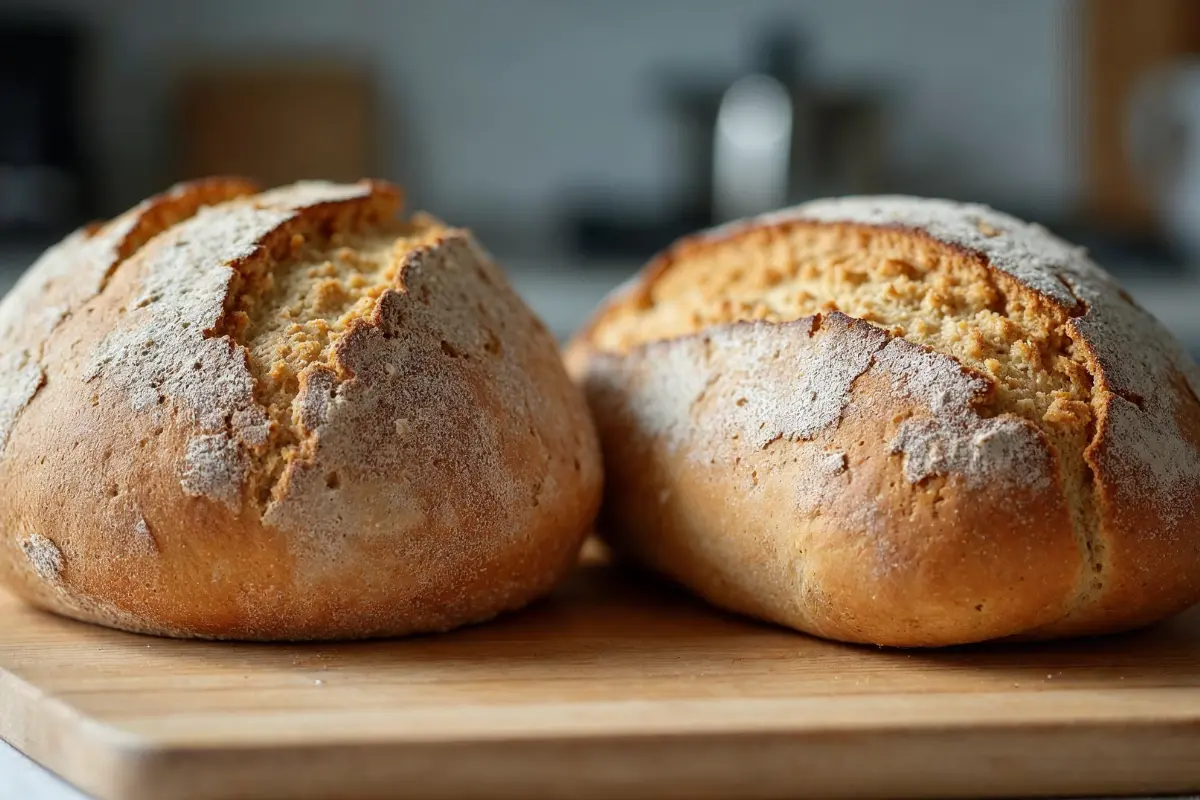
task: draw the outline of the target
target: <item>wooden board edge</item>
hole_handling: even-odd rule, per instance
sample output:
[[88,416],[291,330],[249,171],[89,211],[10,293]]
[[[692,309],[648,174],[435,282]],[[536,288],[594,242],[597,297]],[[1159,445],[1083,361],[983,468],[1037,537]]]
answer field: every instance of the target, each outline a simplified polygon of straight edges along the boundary
[[1184,716],[1173,719],[1112,720],[1015,725],[1009,720],[967,728],[955,724],[868,730],[656,733],[644,736],[514,736],[498,739],[345,743],[333,745],[211,746],[165,745],[88,719],[61,700],[41,695],[15,676],[0,670],[0,736],[64,779],[101,800],[209,800],[261,798],[372,800],[400,795],[413,798],[570,796],[580,798],[688,796],[696,798],[923,797],[973,797],[1098,795],[1183,793],[1200,789],[1200,719]]
[[219,800],[250,797],[265,798],[372,800],[398,796],[416,798],[609,797],[652,798],[671,796],[699,798],[978,797],[1163,794],[1183,793],[1200,789],[1200,729],[1194,725],[1150,727],[1141,732],[1117,725],[1106,731],[1060,724],[1035,730],[922,731],[898,737],[894,732],[864,731],[843,734],[659,735],[648,737],[547,739],[409,744],[400,749],[386,743],[298,748],[227,748],[152,751],[123,765],[127,772],[117,775],[121,794],[101,793],[103,800]]
[[[102,800],[124,800],[137,791],[136,778],[141,771],[139,761],[149,745],[136,736],[92,720],[65,702],[42,692],[31,684],[5,669],[0,669],[0,738],[41,766],[73,786]],[[134,779],[134,785],[127,785],[126,779]]]

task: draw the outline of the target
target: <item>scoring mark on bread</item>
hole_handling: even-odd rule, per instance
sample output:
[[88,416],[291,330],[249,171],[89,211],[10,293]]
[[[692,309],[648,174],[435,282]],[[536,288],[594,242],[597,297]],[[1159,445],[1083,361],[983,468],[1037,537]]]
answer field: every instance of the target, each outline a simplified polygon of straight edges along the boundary
[[[159,405],[172,405],[194,417],[202,432],[223,432],[236,417],[238,431],[253,440],[260,436],[265,419],[253,400],[253,382],[247,370],[245,355],[227,337],[211,338],[204,333],[219,322],[235,271],[228,265],[255,254],[258,240],[288,219],[287,212],[257,209],[244,204],[232,204],[205,210],[155,240],[143,255],[143,289],[160,297],[159,302],[127,312],[120,327],[95,346],[81,377],[90,382],[99,379],[126,395],[135,411],[151,411]],[[186,368],[200,362],[201,370]],[[169,408],[152,413],[170,413]]]
[[[712,335],[721,326],[755,318],[777,327],[808,314],[837,308],[943,354],[941,378],[917,351],[879,353],[874,369],[892,374],[893,393],[909,394],[910,413],[879,404],[878,411],[891,417],[883,443],[902,468],[889,487],[905,482],[931,498],[934,514],[953,474],[977,489],[997,478],[1039,491],[1056,482],[1088,564],[1069,614],[1111,613],[1129,583],[1107,578],[1143,560],[1142,569],[1195,554],[1186,544],[1200,507],[1200,371],[1171,335],[1079,249],[1034,226],[983,207],[912,198],[885,197],[822,201],[714,230],[674,245],[622,292],[616,292],[580,340],[597,352],[588,388],[599,403],[642,403],[654,410],[655,426],[638,434],[660,437],[665,430],[711,460],[712,425],[732,448],[744,432],[769,429],[768,420],[747,418],[750,426],[728,427],[751,403],[740,390],[723,409],[713,405],[721,387],[711,386],[699,406],[672,422],[664,410],[668,403],[643,396],[653,359],[674,362],[672,373],[685,374],[689,364],[711,368],[688,338]],[[781,454],[799,465],[801,506],[816,517],[843,487],[804,448],[781,447]],[[759,342],[748,341],[744,350],[718,359],[729,371],[748,372]],[[790,401],[793,384],[781,378],[777,390]],[[975,369],[992,387],[962,371],[960,363]],[[871,532],[869,518],[847,523]],[[744,450],[735,450],[727,463],[736,467]],[[624,375],[611,361],[631,362]]]
[[719,238],[753,226],[768,226],[794,220],[834,223],[854,223],[885,228],[898,228],[917,231],[934,239],[983,256],[992,266],[1016,279],[1025,286],[1070,308],[1076,298],[1057,280],[1056,273],[1064,267],[1093,274],[1096,270],[1087,263],[1086,251],[1052,236],[1041,226],[1026,223],[982,205],[964,204],[900,196],[838,198],[815,201],[708,232],[710,238]]
[[[642,346],[633,375],[625,374],[628,357],[602,356],[589,380],[601,392],[607,384],[613,396],[636,421],[636,426],[674,447],[685,446],[695,458],[711,462],[733,460],[732,450],[742,441],[759,451],[779,441],[807,441],[838,427],[854,397],[854,385],[869,372],[886,377],[894,395],[914,411],[901,415],[889,452],[902,458],[905,478],[914,485],[936,475],[956,475],[973,487],[997,480],[1040,490],[1054,480],[1053,458],[1043,435],[1031,422],[1008,414],[989,416],[980,412],[991,387],[989,379],[965,369],[956,359],[893,337],[873,325],[835,313],[779,324],[744,322],[707,329],[705,333]],[[844,453],[813,466],[823,474],[838,475],[847,466]]]
[[[244,271],[278,257],[281,239],[286,247],[292,236],[288,227],[304,222],[319,226],[322,218],[337,215],[336,203],[370,196],[369,185],[342,187],[323,184],[303,184],[288,190],[266,193],[248,201],[236,201],[208,207],[160,234],[144,247],[138,261],[141,281],[140,296],[151,300],[126,310],[116,329],[94,348],[81,373],[86,382],[100,381],[126,396],[134,410],[153,414],[161,427],[168,416],[180,413],[193,420],[200,433],[189,441],[180,472],[184,491],[235,507],[248,469],[248,451],[268,445],[272,423],[255,397],[255,381],[245,347],[223,328],[228,306]],[[305,209],[314,203],[324,209],[309,220]]]
[[[319,433],[344,398],[343,385],[357,378],[343,358],[343,345],[358,327],[380,328],[383,340],[394,339],[400,320],[382,312],[383,307],[398,307],[397,298],[406,292],[402,281],[408,258],[417,246],[438,240],[444,231],[394,219],[399,199],[385,190],[356,205],[354,213],[337,216],[331,225],[296,230],[284,252],[241,268],[239,286],[229,302],[223,329],[246,350],[256,401],[268,412],[271,435],[252,481],[260,513],[269,514],[269,507],[291,490],[292,464],[317,458]],[[384,368],[395,374],[395,364],[387,363]]]

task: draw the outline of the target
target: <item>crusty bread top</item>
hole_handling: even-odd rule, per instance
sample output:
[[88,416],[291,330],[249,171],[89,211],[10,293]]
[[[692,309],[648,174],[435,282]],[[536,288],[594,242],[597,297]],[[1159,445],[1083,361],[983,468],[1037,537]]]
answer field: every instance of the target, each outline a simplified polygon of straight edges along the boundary
[[[854,383],[871,368],[889,375],[896,396],[910,395],[934,413],[927,418],[898,420],[890,451],[903,458],[905,477],[914,485],[933,475],[957,475],[969,485],[1061,491],[1069,503],[1074,527],[1093,567],[1080,585],[1079,609],[1100,596],[1114,559],[1130,559],[1105,550],[1115,539],[1100,528],[1131,529],[1134,516],[1148,514],[1144,536],[1186,545],[1200,494],[1200,371],[1169,333],[1084,253],[1044,230],[983,206],[905,197],[871,197],[820,201],[704,232],[675,244],[608,300],[568,353],[576,373],[592,352],[604,359],[632,358],[660,391],[638,391],[641,427],[678,440],[706,462],[723,439],[754,430],[760,448],[781,437],[806,440],[839,425]],[[705,394],[703,371],[695,369],[696,348],[682,343],[699,337],[715,353],[734,326],[760,326],[758,337],[739,336],[748,361],[777,358],[784,326],[837,324],[842,313],[874,325],[881,333],[824,338],[795,365],[795,391],[786,397],[745,385],[738,402],[698,418],[679,409],[696,408]],[[603,365],[592,380],[605,382]]]
[[[1120,417],[1133,419],[1129,409],[1138,411],[1137,434],[1129,444],[1161,485],[1187,490],[1200,473],[1200,456],[1179,437],[1174,421],[1174,392],[1162,389],[1180,386],[1194,398],[1200,391],[1200,371],[1169,333],[1079,249],[1035,226],[983,206],[907,197],[826,199],[717,228],[681,241],[649,265],[642,278],[616,291],[584,335],[599,350],[614,352],[740,320],[789,321],[811,313],[841,310],[837,302],[812,294],[796,303],[796,270],[804,268],[788,252],[787,232],[815,224],[833,228],[835,257],[891,230],[927,239],[935,248],[921,254],[932,264],[928,274],[905,276],[912,263],[886,258],[878,274],[856,278],[877,283],[886,292],[889,280],[933,281],[950,267],[948,259],[935,253],[937,246],[951,246],[955,255],[1002,279],[970,313],[1019,323],[1007,341],[1019,347],[1030,339],[1030,318],[1044,317],[1051,327],[1060,324],[1068,340],[1055,342],[1055,351],[1026,359],[1037,372],[1064,371],[1065,378],[1048,393],[1046,402],[1026,415],[1044,425],[1059,417],[1073,426],[1093,423],[1095,391],[1122,399]],[[896,326],[884,315],[844,310],[912,341],[941,349],[915,326]],[[753,237],[775,256],[745,264],[731,280],[721,281],[729,272],[697,259],[720,260],[728,266],[751,252],[743,246]],[[937,325],[950,313],[923,297],[916,325]],[[925,369],[919,379],[932,387],[950,390],[950,371],[939,377]],[[973,359],[960,352],[950,354],[971,367],[984,367],[994,352]],[[833,422],[826,405],[807,403],[804,413]],[[953,289],[975,292],[974,276],[961,276]],[[978,369],[992,391],[999,375]],[[881,243],[886,250],[912,238],[908,236]],[[1066,356],[1064,364],[1037,364],[1044,359]],[[1039,331],[1039,339],[1054,339],[1055,330]],[[1055,400],[1092,405],[1090,411]],[[985,390],[976,379],[969,394]],[[1015,403],[1002,410],[1020,412]],[[1083,374],[1068,361],[1087,368]]]
[[0,304],[0,341],[5,345],[0,357],[0,372],[11,377],[0,388],[0,451],[6,442],[17,415],[45,379],[39,362],[44,343],[63,321],[102,291],[117,267],[159,232],[195,214],[202,207],[252,193],[256,188],[251,182],[234,178],[215,178],[181,185],[146,200],[110,222],[81,229],[47,251],[25,273]]
[[88,382],[104,376],[106,385],[128,396],[135,411],[168,416],[160,407],[168,398],[194,415],[200,432],[189,443],[181,483],[189,494],[209,497],[236,509],[241,503],[242,487],[250,472],[249,451],[268,444],[272,421],[255,398],[255,376],[243,348],[232,338],[213,334],[224,333],[232,299],[239,296],[249,276],[287,258],[311,236],[326,230],[384,224],[399,208],[399,196],[387,186],[367,183],[345,186],[304,182],[288,189],[266,192],[241,202],[234,201],[203,208],[197,214],[161,233],[140,256],[142,271],[141,291],[117,329],[92,352],[81,376]]
[[[508,286],[503,274],[469,234],[425,217],[399,221],[400,191],[384,181],[339,185],[314,181],[259,193],[248,182],[214,180],[182,185],[106,224],[80,232],[47,254],[0,306],[0,337],[7,374],[18,376],[0,387],[0,433],[7,439],[19,415],[48,379],[92,394],[91,406],[155,423],[155,432],[186,437],[175,467],[182,494],[218,505],[230,520],[253,521],[290,534],[295,557],[313,570],[346,559],[344,551],[386,531],[403,531],[433,513],[428,525],[471,528],[486,518],[500,550],[570,503],[578,481],[593,491],[598,484],[597,466],[576,456],[571,479],[553,480],[562,459],[594,450],[588,419],[561,368],[552,338]],[[29,536],[23,545],[38,569],[54,571],[53,542]],[[484,547],[479,543],[442,541],[427,557],[445,559],[452,548]],[[445,499],[447,471],[457,475],[451,502]],[[131,527],[146,525],[135,507]],[[162,495],[160,513],[174,499]]]

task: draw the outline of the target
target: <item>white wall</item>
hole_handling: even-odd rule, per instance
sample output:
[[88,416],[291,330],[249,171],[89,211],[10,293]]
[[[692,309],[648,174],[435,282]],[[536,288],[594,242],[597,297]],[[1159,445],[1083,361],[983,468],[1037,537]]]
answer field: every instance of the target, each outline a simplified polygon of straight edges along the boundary
[[564,187],[599,182],[656,197],[675,183],[670,119],[657,107],[651,77],[658,69],[694,66],[719,72],[738,68],[755,33],[767,19],[790,19],[814,43],[813,68],[828,82],[868,81],[895,89],[891,153],[906,183],[931,192],[976,198],[1009,207],[1052,213],[1074,198],[1077,180],[1071,140],[1069,0],[600,0],[423,0],[419,1],[224,0],[173,2],[146,0],[43,0],[39,5],[71,6],[91,16],[104,32],[97,83],[100,102],[97,118],[107,200],[123,207],[162,182],[170,144],[163,139],[172,69],[196,55],[246,57],[295,52],[351,55],[377,66],[391,133],[382,164],[388,175],[408,181],[415,203],[448,216],[497,208],[532,220],[553,209]]

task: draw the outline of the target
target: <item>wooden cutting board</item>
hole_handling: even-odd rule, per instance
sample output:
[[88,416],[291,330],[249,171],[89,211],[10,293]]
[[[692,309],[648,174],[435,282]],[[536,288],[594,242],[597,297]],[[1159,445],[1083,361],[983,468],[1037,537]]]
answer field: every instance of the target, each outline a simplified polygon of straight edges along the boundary
[[101,798],[170,800],[184,798],[576,797],[784,798],[850,796],[994,796],[1181,792],[1200,789],[1200,615],[1194,612],[1139,634],[1046,646],[991,646],[936,652],[902,652],[833,644],[718,613],[668,587],[591,562],[550,599],[489,625],[436,637],[348,644],[258,645],[172,641],[120,633],[46,615],[0,598],[0,735],[63,777]]

